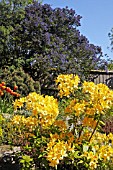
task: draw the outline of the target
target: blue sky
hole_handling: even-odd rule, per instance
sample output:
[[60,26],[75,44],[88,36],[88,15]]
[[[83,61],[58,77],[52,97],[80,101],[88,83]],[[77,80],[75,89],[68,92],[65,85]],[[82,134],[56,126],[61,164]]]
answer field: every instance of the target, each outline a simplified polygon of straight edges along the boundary
[[103,54],[107,54],[112,60],[113,58],[113,52],[109,49],[106,47],[110,47],[110,41],[108,35],[108,34],[113,26],[113,0],[43,0],[43,3],[46,3],[52,5],[50,6],[54,8],[57,7],[65,7],[67,6],[75,10],[77,14],[82,16],[81,22],[81,26],[79,27],[80,33],[87,37],[90,43],[92,43],[95,45],[101,46],[103,53]]

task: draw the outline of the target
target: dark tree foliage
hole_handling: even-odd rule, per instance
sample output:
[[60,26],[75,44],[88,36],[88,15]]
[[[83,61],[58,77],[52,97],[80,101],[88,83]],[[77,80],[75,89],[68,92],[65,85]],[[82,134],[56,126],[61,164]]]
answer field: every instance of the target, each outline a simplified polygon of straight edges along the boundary
[[[13,33],[15,32],[15,28],[19,26],[21,22],[25,17],[25,6],[32,3],[34,1],[32,0],[1,0],[0,3],[0,67],[4,66],[5,65],[12,65],[12,61],[16,64],[16,61],[18,60],[18,56],[16,56],[15,50],[15,46],[17,46],[16,41],[14,45],[13,40],[14,40]],[[15,58],[15,62],[14,62],[14,58]]]
[[[79,33],[78,27],[80,26],[80,22],[81,16],[76,14],[73,9],[68,9],[68,7],[64,8],[57,8],[53,9],[50,5],[46,4],[42,5],[43,4],[37,2],[33,2],[32,4],[26,6],[24,11],[20,17],[18,12],[21,8],[15,10],[15,16],[12,10],[10,10],[11,14],[12,15],[8,14],[10,23],[8,29],[9,30],[11,29],[7,35],[0,34],[0,39],[6,42],[4,44],[4,49],[0,43],[0,48],[2,48],[0,56],[1,58],[1,65],[9,65],[22,66],[24,70],[32,76],[34,80],[39,80],[44,87],[50,86],[57,75],[61,73],[76,73],[82,76],[87,77],[87,75],[91,69],[97,69],[103,62],[101,58],[102,56],[101,48],[89,43],[88,39],[84,36]],[[7,17],[6,19],[0,28],[9,22]],[[4,17],[7,16],[5,8],[4,10]],[[8,26],[7,24],[5,28]]]
[[111,49],[113,52],[113,27],[108,35],[110,39],[111,44],[109,45],[111,45]]

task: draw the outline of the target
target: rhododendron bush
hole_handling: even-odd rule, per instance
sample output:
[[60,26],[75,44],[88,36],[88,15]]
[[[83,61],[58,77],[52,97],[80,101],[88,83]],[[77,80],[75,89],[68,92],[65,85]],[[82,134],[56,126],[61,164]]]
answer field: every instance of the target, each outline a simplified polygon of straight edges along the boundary
[[[113,133],[106,134],[101,132],[102,118],[107,114],[108,114],[113,105],[113,91],[109,89],[106,85],[102,84],[97,84],[97,85],[92,82],[88,82],[84,81],[81,85],[80,78],[76,75],[71,74],[67,75],[60,74],[55,81],[59,91],[59,96],[56,100],[53,96],[46,96],[38,94],[35,92],[31,93],[27,96],[19,99],[17,99],[13,102],[14,110],[14,115],[8,120],[3,119],[5,118],[0,117],[0,122],[2,126],[0,130],[0,136],[3,143],[6,138],[8,143],[13,146],[17,145],[21,147],[21,152],[17,155],[22,157],[20,162],[25,168],[25,160],[23,161],[22,159],[27,159],[33,163],[37,169],[77,169],[83,169],[87,170],[94,169],[104,169],[108,168],[112,165],[113,161]],[[30,166],[29,164],[28,170]]]

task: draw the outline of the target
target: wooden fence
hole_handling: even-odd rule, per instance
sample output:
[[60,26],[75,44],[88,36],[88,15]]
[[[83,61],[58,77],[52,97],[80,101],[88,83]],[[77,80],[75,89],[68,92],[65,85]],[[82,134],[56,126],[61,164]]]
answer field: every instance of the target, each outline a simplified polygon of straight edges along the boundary
[[90,72],[91,78],[92,76],[92,81],[96,84],[102,83],[107,85],[109,88],[113,89],[113,71],[105,71],[97,70],[93,70]]

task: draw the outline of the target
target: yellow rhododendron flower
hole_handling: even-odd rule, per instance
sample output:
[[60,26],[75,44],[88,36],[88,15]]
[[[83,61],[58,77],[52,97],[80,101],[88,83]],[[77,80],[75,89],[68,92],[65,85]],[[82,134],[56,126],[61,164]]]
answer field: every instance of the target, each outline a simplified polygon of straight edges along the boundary
[[15,110],[19,109],[17,108],[22,108],[23,107],[26,100],[26,98],[24,96],[23,98],[17,99],[13,102],[14,111]]
[[64,131],[68,128],[67,127],[66,123],[62,120],[57,120],[54,122],[54,126],[60,127],[58,128],[62,131]]
[[[38,94],[35,92],[30,93],[27,97],[20,98],[15,100],[13,104],[16,111],[19,108],[23,108],[23,111],[26,110],[30,113],[30,116],[26,117],[22,115],[17,115],[13,116],[11,120],[7,124],[8,129],[13,128],[10,130],[14,129],[14,136],[22,137],[29,139],[35,136],[35,140],[29,140],[29,142],[38,142],[32,145],[29,145],[34,147],[38,145],[35,149],[42,151],[42,155],[44,154],[50,166],[57,168],[57,165],[63,161],[69,163],[68,161],[75,162],[75,158],[78,163],[87,163],[83,165],[87,168],[93,170],[100,168],[100,165],[103,164],[107,165],[109,162],[113,162],[113,134],[111,133],[107,134],[99,132],[101,128],[101,123],[103,119],[104,114],[108,113],[113,105],[113,91],[109,89],[106,85],[100,83],[96,85],[92,82],[86,82],[85,80],[79,89],[79,84],[80,80],[78,76],[73,74],[65,75],[62,74],[57,77],[56,82],[58,86],[59,93],[60,99],[59,101],[52,96]],[[0,135],[2,135],[2,129],[0,129]],[[0,120],[2,119],[0,116]],[[67,159],[64,158],[67,157]]]
[[55,81],[57,85],[58,83],[58,88],[60,97],[62,98],[64,96],[70,97],[68,96],[75,91],[78,87],[79,81],[80,83],[80,79],[76,74],[76,76],[72,74],[66,75],[61,74],[61,75],[58,76],[56,80]]
[[31,93],[25,98],[16,99],[14,103],[14,107],[15,109],[20,108],[24,105],[24,106],[27,110],[31,111],[32,115],[30,116],[35,116],[37,118],[38,124],[39,124],[44,128],[46,128],[54,123],[55,120],[59,113],[58,107],[58,103],[57,99],[56,99],[52,96],[45,96],[45,97],[41,95],[36,93],[37,92],[32,92],[34,93]]
[[113,91],[109,89],[106,85],[101,83],[96,85],[97,84],[95,84],[92,82],[85,82],[87,81],[84,82],[82,88],[83,86],[82,92],[84,93],[88,93],[89,95],[89,106],[91,107],[87,108],[86,109],[87,114],[90,114],[90,112],[93,116],[94,114],[95,113],[100,114],[104,114],[106,109],[109,109],[113,103]]
[[83,89],[83,93],[88,93],[93,94],[94,93],[96,89],[96,85],[92,82],[88,82],[84,81],[84,83],[82,85]]
[[67,152],[66,154],[67,150],[67,145],[64,141],[60,141],[60,139],[52,148],[48,147],[50,148],[47,148],[48,153],[47,151],[47,160],[51,163],[49,165],[54,167],[58,166],[56,165],[60,163],[58,162],[61,160],[63,160],[63,158],[67,156]]
[[111,146],[107,145],[103,146],[102,145],[99,149],[99,157],[101,160],[102,158],[105,163],[108,159],[109,161],[113,154],[113,148]]
[[73,111],[75,111],[75,115],[78,116],[82,113],[83,113],[85,108],[85,104],[83,103],[78,103],[73,107]]
[[23,124],[25,124],[26,120],[27,119],[23,116],[19,115],[15,115],[14,117],[13,115],[12,121],[11,119],[12,124],[18,125],[22,123]]
[[67,107],[66,106],[65,113],[75,113],[75,116],[80,116],[81,113],[84,113],[86,104],[84,100],[83,100],[79,102],[78,101],[74,99],[74,101],[73,99]]
[[83,126],[86,126],[94,128],[96,127],[97,122],[98,121],[94,120],[94,118],[84,117],[83,121],[82,122]]
[[2,128],[0,126],[0,137],[2,137]]

